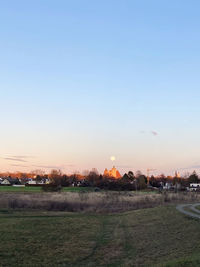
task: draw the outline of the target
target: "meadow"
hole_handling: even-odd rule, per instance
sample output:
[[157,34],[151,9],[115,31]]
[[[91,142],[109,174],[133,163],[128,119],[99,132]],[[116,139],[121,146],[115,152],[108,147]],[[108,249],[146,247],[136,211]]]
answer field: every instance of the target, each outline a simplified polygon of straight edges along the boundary
[[[25,192],[29,193],[40,192],[42,191],[42,187],[40,186],[27,186],[23,187],[7,186],[0,186],[0,192],[21,192],[21,193]],[[63,187],[62,190],[64,192],[74,192],[87,191],[91,191],[94,189],[87,187]]]
[[23,211],[3,209],[0,210],[0,265],[3,266],[200,266],[200,226],[199,221],[189,218],[178,212],[174,205],[130,211],[125,213],[103,214],[94,214],[41,211]]
[[200,266],[200,226],[199,221],[183,215],[176,210],[176,204],[186,202],[196,202],[200,201],[200,195],[196,193],[168,193],[130,192],[113,192],[109,191],[97,192],[87,192],[79,190],[78,192],[47,193],[43,192],[13,192],[5,191],[0,193],[0,266],[98,266]]

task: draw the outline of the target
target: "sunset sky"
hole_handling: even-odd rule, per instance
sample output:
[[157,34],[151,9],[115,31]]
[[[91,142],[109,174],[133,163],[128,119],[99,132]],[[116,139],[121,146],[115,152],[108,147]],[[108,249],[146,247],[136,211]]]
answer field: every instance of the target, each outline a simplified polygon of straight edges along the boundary
[[0,2],[0,115],[0,171],[27,171],[37,169],[43,169],[48,172],[53,168],[58,168],[65,172],[70,173],[96,167],[100,172],[112,166],[111,156],[116,157],[115,164],[122,173],[131,170],[135,171],[139,169],[145,172],[147,168],[154,168],[156,172],[170,174],[177,170],[181,172],[200,168],[200,126],[199,122],[200,112],[200,36],[199,32],[200,26],[200,2],[196,0],[172,0],[166,1],[150,0],[104,0],[98,1],[66,0],[52,1],[48,0],[20,1],[10,0]]

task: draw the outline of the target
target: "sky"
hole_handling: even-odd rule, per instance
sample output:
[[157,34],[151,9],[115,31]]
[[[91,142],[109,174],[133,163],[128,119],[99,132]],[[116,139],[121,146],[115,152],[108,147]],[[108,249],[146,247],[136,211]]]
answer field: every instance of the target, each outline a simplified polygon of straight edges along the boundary
[[[163,0],[103,0],[99,1],[85,0],[40,0],[21,1],[9,0],[0,2],[0,164],[0,171],[26,171],[42,169],[48,172],[52,169],[59,169],[67,173],[80,172],[96,167],[101,173],[106,167],[111,168],[113,164],[122,172],[141,170],[145,173],[147,168],[153,169],[158,173],[173,174],[175,170],[184,172],[200,168],[199,138],[200,134],[199,118],[200,114],[199,100],[200,96],[200,49],[199,18],[200,2],[196,0]],[[110,159],[111,155],[116,158],[114,164]]]

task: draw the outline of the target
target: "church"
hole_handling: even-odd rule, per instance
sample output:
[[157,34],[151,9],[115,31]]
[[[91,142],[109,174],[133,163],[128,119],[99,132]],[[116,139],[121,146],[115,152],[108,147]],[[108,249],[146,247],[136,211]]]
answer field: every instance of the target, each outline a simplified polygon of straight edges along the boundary
[[104,172],[104,176],[112,177],[118,179],[122,178],[121,177],[121,175],[117,169],[113,166],[114,167],[110,170],[107,170],[107,167]]

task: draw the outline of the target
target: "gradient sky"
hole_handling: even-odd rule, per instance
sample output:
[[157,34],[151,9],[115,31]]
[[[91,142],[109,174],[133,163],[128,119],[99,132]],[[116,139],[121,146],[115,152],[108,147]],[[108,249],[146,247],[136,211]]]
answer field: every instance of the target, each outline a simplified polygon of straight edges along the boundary
[[200,126],[199,122],[200,112],[200,51],[200,18],[199,14],[200,4],[199,0],[170,0],[166,1],[154,0],[103,0],[99,1],[79,0],[39,0],[21,1],[9,0],[0,2],[0,124],[0,171],[26,171],[40,168],[48,171],[54,168],[59,168],[68,173],[96,167],[101,173],[105,167],[111,168],[110,156],[116,156],[115,164],[123,174],[125,171],[152,168],[159,172],[172,173],[176,170],[182,171],[200,168]]

